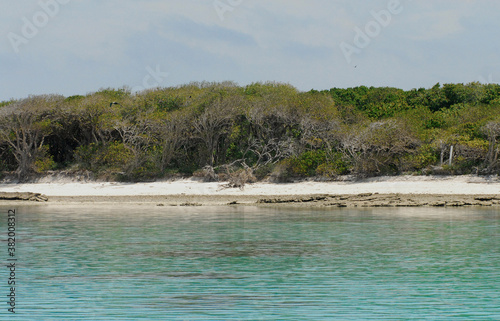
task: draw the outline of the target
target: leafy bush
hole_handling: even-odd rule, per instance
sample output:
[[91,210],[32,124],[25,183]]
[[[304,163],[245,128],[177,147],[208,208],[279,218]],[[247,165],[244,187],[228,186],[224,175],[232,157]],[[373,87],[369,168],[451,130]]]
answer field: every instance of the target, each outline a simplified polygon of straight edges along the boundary
[[408,155],[408,156],[403,163],[407,164],[406,170],[422,170],[432,165],[435,165],[439,160],[438,152],[431,144],[426,144],[419,147],[416,153],[412,155]]
[[1,101],[0,104],[0,108],[5,107],[3,106],[7,106],[15,102],[15,100],[11,99],[13,100],[7,101]]
[[314,150],[312,151],[308,151],[303,153],[297,157],[288,158],[278,163],[272,173],[272,176],[274,180],[286,182],[293,178],[308,177],[316,176],[318,167],[326,162],[326,152],[322,150]]
[[38,154],[34,163],[34,168],[37,173],[40,173],[45,172],[49,170],[54,170],[57,166],[57,165],[54,160],[52,155],[49,154],[49,146],[45,145],[38,150]]
[[129,150],[124,147],[123,143],[119,142],[112,142],[108,144],[98,144],[92,143],[88,145],[78,147],[75,152],[75,157],[78,163],[84,168],[96,173],[105,170],[120,172],[124,171],[127,164],[132,158],[133,156]]
[[326,155],[325,151],[321,150],[315,150],[313,151],[308,151],[301,154],[300,156],[289,159],[290,172],[292,176],[299,177],[308,177],[316,175],[316,170],[320,164],[326,163]]
[[344,175],[349,173],[350,169],[350,164],[346,161],[341,153],[338,152],[334,154],[334,158],[332,161],[328,161],[324,163],[319,165],[316,170],[317,175],[329,178],[333,178],[339,175]]
[[128,181],[150,181],[156,178],[161,176],[162,174],[153,162],[146,162],[140,166],[131,169],[128,174],[121,174],[121,180]]

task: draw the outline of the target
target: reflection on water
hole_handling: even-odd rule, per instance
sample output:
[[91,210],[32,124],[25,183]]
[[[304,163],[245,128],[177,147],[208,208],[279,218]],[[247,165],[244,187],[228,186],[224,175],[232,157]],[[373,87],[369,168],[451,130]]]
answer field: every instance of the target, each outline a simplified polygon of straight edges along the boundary
[[[51,206],[27,206],[18,208],[18,301],[19,320],[135,320],[139,319],[178,320],[371,320],[444,320],[449,319],[500,320],[500,215],[496,209],[458,208],[362,209],[315,210],[237,207],[166,208],[141,206],[73,207]],[[1,230],[6,231],[6,222],[2,221]],[[5,307],[0,316],[7,316]]]

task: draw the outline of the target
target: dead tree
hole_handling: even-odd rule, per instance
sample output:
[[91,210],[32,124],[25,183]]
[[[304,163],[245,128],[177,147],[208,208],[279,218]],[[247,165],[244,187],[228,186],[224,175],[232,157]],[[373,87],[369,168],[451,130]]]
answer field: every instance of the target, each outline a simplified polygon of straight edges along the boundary
[[488,151],[485,158],[484,167],[484,172],[490,172],[499,165],[499,161],[498,157],[500,152],[500,148],[498,144],[498,139],[500,136],[500,122],[488,122],[482,129],[483,133],[487,136],[489,144],[488,147]]
[[222,138],[230,133],[230,129],[233,122],[236,108],[240,102],[239,97],[227,98],[218,97],[213,100],[193,122],[194,136],[202,142],[205,148],[205,159],[206,165],[214,166],[216,156],[217,148]]
[[49,110],[62,101],[60,96],[51,95],[47,96],[33,96],[10,105],[0,110],[0,138],[5,143],[11,147],[18,166],[16,172],[20,180],[26,179],[29,174],[34,171],[34,164],[41,151],[44,144],[44,139],[50,134],[50,129]]

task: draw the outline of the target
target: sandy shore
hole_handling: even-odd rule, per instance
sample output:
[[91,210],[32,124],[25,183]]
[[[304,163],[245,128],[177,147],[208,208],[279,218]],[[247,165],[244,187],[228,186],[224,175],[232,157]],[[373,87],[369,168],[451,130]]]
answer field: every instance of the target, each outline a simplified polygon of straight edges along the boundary
[[246,185],[244,189],[224,188],[224,183],[205,183],[190,179],[148,183],[74,182],[67,180],[42,180],[38,183],[20,184],[0,184],[0,191],[11,193],[31,192],[46,195],[49,203],[136,203],[154,204],[160,206],[180,206],[247,204],[311,206],[335,206],[339,207],[378,206],[464,206],[471,205],[494,206],[500,204],[500,179],[496,177],[458,176],[449,177],[437,176],[399,176],[397,177],[380,177],[354,181],[322,182],[307,181],[287,184],[261,183]]

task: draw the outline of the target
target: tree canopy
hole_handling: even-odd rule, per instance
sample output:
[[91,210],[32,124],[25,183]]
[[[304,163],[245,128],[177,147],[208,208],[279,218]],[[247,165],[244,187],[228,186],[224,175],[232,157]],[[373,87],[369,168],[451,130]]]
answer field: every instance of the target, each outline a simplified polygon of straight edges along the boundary
[[179,175],[209,175],[213,179],[225,179],[229,174],[243,170],[252,172],[260,179],[266,177],[282,180],[311,176],[334,178],[338,175],[349,174],[364,176],[412,173],[485,174],[499,173],[500,85],[473,83],[436,85],[428,89],[421,88],[406,91],[398,88],[378,87],[333,88],[329,90],[302,92],[288,84],[271,82],[239,86],[232,82],[201,82],[166,88],[156,88],[133,94],[125,88],[117,89],[108,88],[82,96],[42,95],[0,102],[0,169],[3,174],[16,173],[21,180],[53,170],[88,171],[97,178],[133,181],[154,179]]

